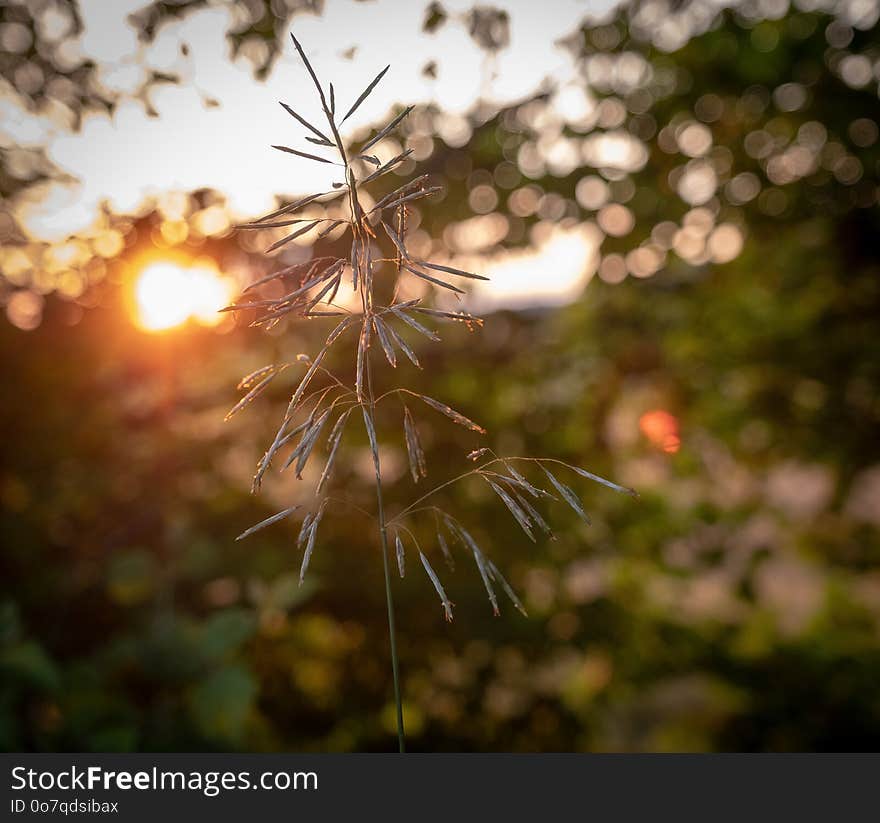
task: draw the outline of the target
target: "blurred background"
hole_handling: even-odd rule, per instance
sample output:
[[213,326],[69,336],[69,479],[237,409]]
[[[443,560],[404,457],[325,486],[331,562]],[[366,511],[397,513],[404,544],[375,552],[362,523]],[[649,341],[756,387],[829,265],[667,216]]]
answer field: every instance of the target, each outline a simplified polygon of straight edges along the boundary
[[[559,540],[530,543],[483,483],[459,483],[442,498],[502,567],[530,611],[528,620],[508,606],[494,619],[478,575],[463,553],[454,574],[435,562],[457,613],[450,625],[416,561],[395,588],[408,736],[414,750],[601,751],[876,749],[880,746],[880,270],[878,201],[880,44],[877,0],[566,2],[401,2],[5,0],[0,11],[0,354],[4,394],[0,409],[0,746],[7,750],[393,750],[395,741],[381,565],[370,522],[355,512],[331,511],[322,525],[309,577],[301,588],[294,520],[234,543],[241,530],[291,503],[308,502],[305,482],[272,472],[258,498],[249,496],[250,478],[290,395],[283,379],[246,412],[223,424],[241,374],[321,345],[327,321],[281,323],[268,334],[216,313],[241,287],[281,265],[338,250],[334,233],[315,247],[304,238],[267,257],[274,230],[236,233],[231,226],[333,182],[326,168],[267,148],[302,139],[279,99],[319,122],[313,91],[287,37],[291,29],[345,107],[386,63],[393,67],[343,132],[363,139],[404,104],[418,106],[396,135],[375,148],[384,159],[410,147],[414,154],[371,192],[375,200],[421,170],[445,190],[408,211],[410,247],[493,277],[466,302],[487,317],[483,331],[443,326],[443,343],[418,345],[424,371],[401,366],[392,379],[449,402],[490,429],[485,442],[436,415],[419,418],[430,474],[417,488],[410,481],[397,413],[380,419],[390,509],[398,510],[436,483],[467,469],[466,453],[477,446],[567,460],[640,490],[638,502],[578,479],[592,527],[560,507],[552,514]],[[337,474],[349,498],[373,509],[369,454],[355,437]]]

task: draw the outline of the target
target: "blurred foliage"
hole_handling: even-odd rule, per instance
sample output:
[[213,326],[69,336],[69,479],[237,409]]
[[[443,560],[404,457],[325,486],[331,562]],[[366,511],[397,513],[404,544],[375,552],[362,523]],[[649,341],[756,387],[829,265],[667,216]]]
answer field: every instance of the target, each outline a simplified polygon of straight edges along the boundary
[[[480,483],[454,485],[448,503],[498,559],[530,610],[528,621],[509,608],[493,620],[478,576],[466,567],[444,575],[457,619],[448,626],[427,580],[413,568],[396,590],[408,735],[415,750],[719,750],[876,749],[880,740],[880,396],[878,212],[877,94],[847,82],[838,42],[877,61],[877,30],[839,32],[824,13],[797,11],[758,21],[734,10],[672,53],[628,36],[636,8],[601,26],[587,26],[571,44],[586,61],[636,51],[654,66],[651,83],[630,90],[604,89],[606,129],[624,128],[645,142],[646,160],[638,168],[589,171],[610,192],[594,209],[577,187],[585,171],[522,170],[533,158],[521,147],[540,138],[542,97],[474,124],[470,143],[456,149],[437,143],[426,165],[450,187],[447,198],[425,210],[420,227],[435,237],[473,214],[473,190],[490,178],[538,188],[533,211],[502,201],[511,245],[548,220],[598,219],[609,203],[626,204],[635,220],[631,235],[605,238],[601,271],[577,302],[561,310],[493,314],[481,334],[445,327],[443,349],[424,347],[414,389],[443,399],[485,424],[499,453],[558,456],[640,489],[640,503],[579,482],[593,526],[558,512],[558,540],[533,547]],[[354,512],[333,512],[322,527],[307,585],[297,586],[296,524],[280,524],[239,544],[232,537],[288,502],[297,481],[273,482],[256,501],[246,494],[249,477],[285,398],[281,390],[223,426],[239,375],[298,350],[314,351],[322,332],[294,324],[280,336],[187,329],[157,337],[133,329],[124,308],[123,263],[81,305],[52,297],[40,327],[28,333],[0,324],[4,384],[0,484],[0,746],[6,750],[389,749],[394,742],[381,567],[369,520]],[[685,128],[712,122],[713,169],[726,195],[690,201],[679,184],[687,169]],[[432,484],[461,471],[463,454],[481,443],[440,419],[420,422]],[[392,511],[413,500],[398,418],[384,418]],[[372,509],[368,456],[360,442],[341,475],[352,502]],[[661,268],[618,278],[617,262],[643,242],[663,256]],[[707,250],[713,226],[735,225],[745,246],[723,264]],[[233,241],[219,240],[207,250],[222,260]],[[444,25],[442,3],[426,23]],[[666,242],[654,230],[673,221]]]

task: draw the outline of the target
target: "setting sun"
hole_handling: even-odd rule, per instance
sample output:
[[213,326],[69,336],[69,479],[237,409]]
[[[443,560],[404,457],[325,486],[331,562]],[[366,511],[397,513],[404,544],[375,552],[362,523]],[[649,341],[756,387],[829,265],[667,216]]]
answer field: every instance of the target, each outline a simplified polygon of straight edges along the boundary
[[138,323],[144,330],[159,331],[172,328],[193,320],[202,325],[212,326],[218,324],[222,318],[218,311],[229,302],[233,293],[234,285],[231,279],[222,275],[216,268],[207,263],[188,266],[169,261],[157,261],[147,265],[137,277],[134,287],[134,297]]

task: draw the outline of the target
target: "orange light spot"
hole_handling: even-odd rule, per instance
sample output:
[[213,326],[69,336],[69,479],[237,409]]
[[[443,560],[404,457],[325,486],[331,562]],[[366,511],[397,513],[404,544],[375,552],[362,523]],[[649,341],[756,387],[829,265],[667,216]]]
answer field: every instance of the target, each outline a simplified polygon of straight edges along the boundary
[[137,324],[146,331],[160,331],[174,328],[192,320],[206,326],[215,326],[225,318],[218,311],[231,301],[235,287],[233,280],[221,274],[215,266],[203,261],[190,266],[170,261],[154,261],[145,266],[135,280],[133,293]]
[[654,445],[667,453],[676,453],[680,448],[679,424],[676,417],[664,409],[656,409],[644,413],[639,420],[639,427],[644,436]]

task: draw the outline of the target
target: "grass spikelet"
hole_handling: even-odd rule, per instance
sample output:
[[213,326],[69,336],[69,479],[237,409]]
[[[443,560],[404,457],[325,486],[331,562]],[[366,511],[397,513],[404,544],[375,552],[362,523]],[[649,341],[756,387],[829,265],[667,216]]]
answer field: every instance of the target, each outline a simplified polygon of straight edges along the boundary
[[316,493],[320,495],[330,476],[338,449],[342,439],[344,428],[351,410],[351,408],[340,415],[328,439],[329,454],[323,471],[316,488]]
[[420,478],[427,476],[427,471],[425,457],[414,421],[408,407],[404,407],[404,422],[405,438],[409,461],[410,469],[414,482],[418,482]]
[[242,378],[236,387],[239,391],[249,389],[262,379],[275,371],[277,367],[273,364],[271,364],[257,369]]
[[277,374],[277,371],[273,371],[264,377],[243,397],[238,402],[224,417],[224,421],[228,421],[232,417],[251,403],[265,390]]
[[440,342],[440,337],[434,332],[426,327],[410,316],[403,310],[396,306],[391,306],[390,311],[396,316],[412,328],[434,342]]
[[532,542],[535,542],[535,536],[531,529],[531,522],[528,516],[506,491],[490,479],[484,475],[484,478],[495,493],[505,504],[520,526]]
[[486,430],[478,424],[463,415],[449,406],[425,395],[407,391],[407,392],[420,399],[428,405],[448,417],[456,423],[468,429],[482,434],[486,434]]
[[385,324],[385,329],[388,335],[395,345],[402,351],[415,367],[421,369],[420,363],[415,353],[393,326],[389,324]]
[[285,518],[293,512],[300,508],[297,504],[291,507],[275,514],[247,529],[235,538],[238,541],[242,540],[252,534]]
[[541,463],[542,468],[550,481],[565,501],[578,515],[587,525],[591,525],[591,520],[585,511],[578,497],[569,487],[562,483]]
[[374,315],[373,320],[374,326],[383,351],[388,362],[394,369],[397,365],[397,360],[395,351],[385,323],[379,315]]
[[302,585],[307,570],[309,565],[314,548],[317,530],[323,516],[327,503],[326,499],[321,505],[308,527],[308,533],[305,550],[300,571],[299,584]]
[[322,132],[302,117],[288,105],[281,101],[279,101],[280,104],[285,110],[289,114],[301,124],[311,131],[320,140],[322,145],[333,146],[333,142]]
[[424,554],[419,550],[420,560],[440,599],[444,610],[444,615],[447,622],[451,622],[453,618],[452,606],[438,577]]
[[523,616],[528,617],[528,614],[516,593],[494,563],[490,559],[486,558],[485,560],[493,579],[500,583],[504,591],[515,607]]
[[403,543],[398,533],[395,537],[395,543],[396,557],[400,578],[404,578],[405,574],[405,552]]
[[340,122],[340,125],[346,121],[359,107],[369,95],[375,87],[381,80],[390,68],[390,63],[374,78],[353,104]]

